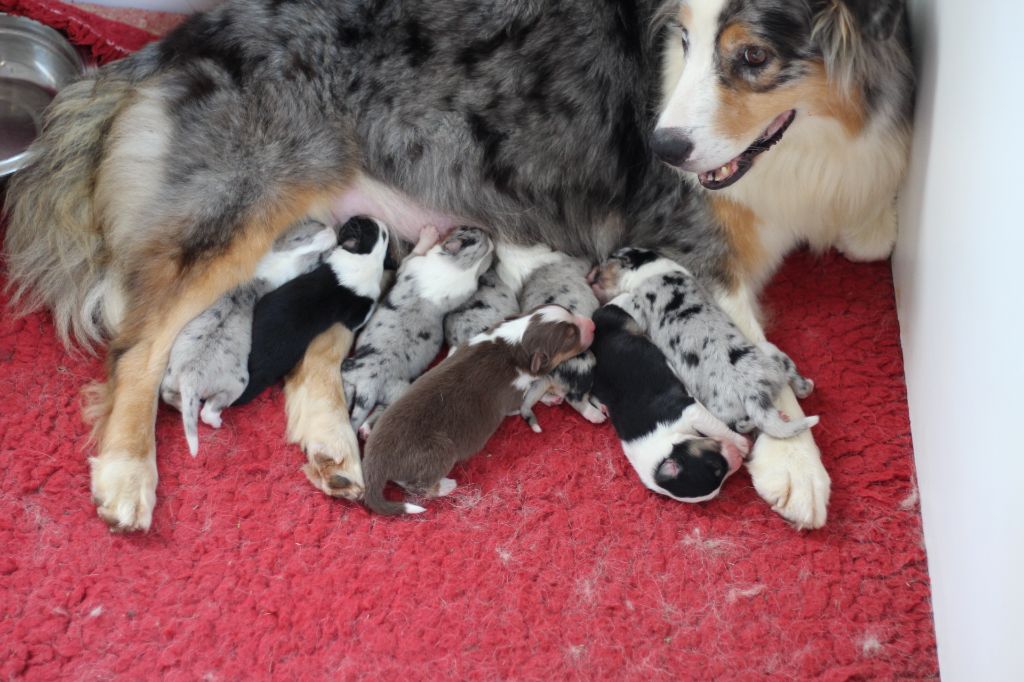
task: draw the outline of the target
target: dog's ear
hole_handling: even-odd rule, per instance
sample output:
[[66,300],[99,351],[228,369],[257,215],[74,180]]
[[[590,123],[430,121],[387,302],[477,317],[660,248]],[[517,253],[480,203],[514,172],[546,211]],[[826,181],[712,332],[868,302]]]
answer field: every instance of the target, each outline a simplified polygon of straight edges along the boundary
[[873,61],[869,43],[887,41],[896,37],[901,30],[905,30],[905,8],[903,0],[816,0],[813,38],[823,57],[829,78],[839,85],[843,91],[849,92],[857,80],[870,71]]
[[530,365],[530,374],[535,375],[539,375],[542,369],[546,368],[550,360],[548,354],[541,351],[532,353]]

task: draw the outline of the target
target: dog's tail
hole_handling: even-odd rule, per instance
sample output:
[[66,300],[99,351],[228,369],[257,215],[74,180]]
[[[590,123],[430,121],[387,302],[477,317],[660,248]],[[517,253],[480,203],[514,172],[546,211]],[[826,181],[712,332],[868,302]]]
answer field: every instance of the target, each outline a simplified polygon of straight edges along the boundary
[[793,437],[818,424],[820,420],[818,416],[810,416],[792,420],[785,419],[780,411],[772,405],[765,407],[759,399],[752,398],[746,401],[746,407],[750,422],[764,433],[775,438],[784,439]]
[[65,345],[70,345],[72,337],[87,347],[100,340],[120,315],[122,303],[119,286],[110,279],[104,269],[106,256],[94,199],[94,187],[109,129],[134,87],[129,79],[110,69],[88,76],[60,91],[47,111],[42,133],[30,148],[31,164],[11,177],[6,196],[7,228],[3,248],[7,263],[8,287],[14,304],[27,313],[45,306],[52,311],[57,332]]
[[427,511],[422,507],[408,503],[387,500],[382,493],[387,481],[380,478],[383,476],[378,467],[373,465],[372,458],[370,462],[364,462],[364,481],[365,485],[363,501],[366,507],[377,514],[386,515],[418,514]]
[[182,381],[180,388],[180,405],[185,436],[191,456],[196,458],[198,451],[198,421],[200,409],[200,400],[199,395],[194,386]]

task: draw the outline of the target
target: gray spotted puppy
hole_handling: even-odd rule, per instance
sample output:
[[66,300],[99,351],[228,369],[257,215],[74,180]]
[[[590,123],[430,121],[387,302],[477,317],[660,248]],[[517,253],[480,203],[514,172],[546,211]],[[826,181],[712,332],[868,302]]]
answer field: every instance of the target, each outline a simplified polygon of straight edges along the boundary
[[353,355],[343,363],[342,372],[346,400],[352,411],[351,422],[363,437],[367,436],[374,420],[389,405],[400,397],[436,356],[444,340],[443,319],[447,313],[465,303],[476,290],[480,276],[492,263],[494,246],[490,238],[480,229],[460,226],[439,244],[437,230],[425,228],[414,251],[401,263],[394,284],[357,339]]
[[253,310],[258,299],[292,279],[315,268],[324,254],[336,245],[337,237],[334,229],[315,219],[304,219],[277,240],[271,250],[258,264],[253,279],[221,297],[209,308],[186,325],[175,340],[161,386],[161,395],[164,401],[181,411],[186,439],[192,457],[198,453],[198,419],[215,428],[222,425],[221,412],[242,394],[249,381],[247,365],[251,342]]
[[475,336],[489,330],[507,318],[517,315],[521,311],[515,292],[497,275],[497,266],[493,265],[480,278],[477,291],[462,305],[445,316],[444,324],[445,340],[452,353],[459,346],[466,344]]
[[[519,299],[520,309],[525,311],[546,305],[556,304],[564,307],[576,314],[589,318],[600,305],[587,280],[590,265],[581,259],[572,257],[560,252],[554,252],[542,259],[542,264],[525,277]],[[596,360],[594,354],[589,350],[558,365],[553,372],[543,379],[547,381],[546,396],[542,401],[547,404],[557,404],[564,400],[591,423],[603,423],[607,417],[591,398],[590,393],[592,387]],[[540,427],[532,410],[524,410],[524,416],[533,430],[539,432]]]
[[646,249],[624,248],[617,251],[589,276],[595,293],[604,303],[609,300],[633,316],[667,358],[672,369],[683,381],[689,392],[713,414],[739,432],[745,433],[757,428],[775,438],[793,437],[818,423],[817,415],[789,421],[772,403],[787,382],[801,399],[813,391],[813,382],[800,375],[791,359],[771,343],[751,344],[714,301],[711,296],[683,266]]

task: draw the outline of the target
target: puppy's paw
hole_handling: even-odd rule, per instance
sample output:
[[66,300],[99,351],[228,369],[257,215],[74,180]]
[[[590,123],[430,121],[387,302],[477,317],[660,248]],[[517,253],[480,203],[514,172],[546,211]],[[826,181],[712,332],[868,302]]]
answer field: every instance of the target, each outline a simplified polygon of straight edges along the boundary
[[811,529],[823,527],[827,518],[827,509],[830,493],[830,478],[820,459],[820,453],[809,431],[792,438],[780,440],[762,434],[755,443],[752,456],[747,465],[758,494],[770,504],[773,510],[795,525],[797,529]]
[[146,531],[150,528],[156,499],[155,492],[158,476],[154,453],[138,456],[124,452],[113,452],[89,458],[91,473],[91,492],[99,517],[106,522],[113,532]]
[[221,411],[210,406],[208,401],[204,406],[200,413],[200,417],[201,421],[211,427],[218,429],[222,427],[222,420]]
[[448,495],[456,489],[457,485],[456,480],[449,478],[442,478],[438,483],[434,491],[434,496],[439,497],[443,497]]
[[607,409],[604,405],[596,406],[591,400],[583,400],[578,402],[571,402],[572,407],[582,416],[588,421],[595,424],[600,424],[608,420]]
[[418,240],[413,250],[414,254],[422,256],[439,242],[440,236],[439,230],[435,226],[429,225],[421,229],[419,235]]

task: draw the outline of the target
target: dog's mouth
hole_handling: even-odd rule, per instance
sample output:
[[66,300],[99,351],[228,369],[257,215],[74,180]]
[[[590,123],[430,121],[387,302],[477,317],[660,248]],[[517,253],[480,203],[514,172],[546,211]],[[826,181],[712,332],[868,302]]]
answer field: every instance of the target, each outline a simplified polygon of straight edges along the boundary
[[759,138],[736,157],[716,169],[698,174],[698,180],[703,187],[713,190],[723,189],[735,183],[752,167],[754,159],[760,154],[768,150],[782,139],[784,134],[795,118],[796,110],[789,110],[776,117]]

